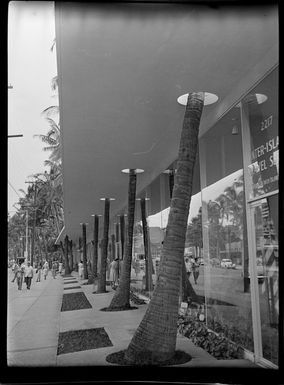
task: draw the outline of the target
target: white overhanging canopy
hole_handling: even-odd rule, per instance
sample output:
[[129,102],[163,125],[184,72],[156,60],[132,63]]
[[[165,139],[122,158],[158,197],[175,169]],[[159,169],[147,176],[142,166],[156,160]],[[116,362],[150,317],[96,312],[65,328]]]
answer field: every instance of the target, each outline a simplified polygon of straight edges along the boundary
[[115,197],[111,204],[111,218],[120,213],[127,205],[128,176],[120,171],[126,168],[138,168],[146,170],[137,176],[137,193],[141,191],[176,159],[185,108],[176,102],[180,95],[193,91],[209,91],[219,96],[218,103],[204,108],[200,129],[200,136],[278,62],[278,41],[277,8],[273,6],[223,6],[215,8],[197,4],[97,3],[70,3],[60,2],[55,4],[56,16],[56,42],[58,69],[60,118],[63,139],[64,215],[66,224],[56,242],[66,234],[76,243],[82,231],[79,223],[88,222],[87,239],[92,239],[92,214],[103,214],[104,203],[100,197]]

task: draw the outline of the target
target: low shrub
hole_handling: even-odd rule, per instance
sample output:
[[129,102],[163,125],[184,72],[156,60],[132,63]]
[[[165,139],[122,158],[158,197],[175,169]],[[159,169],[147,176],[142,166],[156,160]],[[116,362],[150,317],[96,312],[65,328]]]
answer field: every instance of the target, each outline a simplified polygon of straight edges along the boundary
[[194,315],[179,315],[178,322],[178,332],[191,340],[195,345],[200,347],[207,351],[211,355],[218,359],[234,359],[243,358],[243,351],[241,347],[233,342],[226,338],[223,333],[218,334],[213,331],[209,330],[205,323],[201,321]]

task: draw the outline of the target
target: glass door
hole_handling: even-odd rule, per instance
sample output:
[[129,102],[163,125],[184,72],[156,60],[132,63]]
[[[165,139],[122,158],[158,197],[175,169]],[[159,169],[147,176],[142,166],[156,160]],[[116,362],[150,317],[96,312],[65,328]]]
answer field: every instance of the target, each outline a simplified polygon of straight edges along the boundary
[[276,368],[278,364],[278,352],[279,340],[278,327],[279,305],[278,282],[279,277],[278,268],[278,190],[279,168],[278,147],[279,143],[278,130],[278,68],[274,68],[248,95],[243,98],[239,104],[241,115],[242,141],[244,168],[244,177],[249,260],[249,270],[253,325],[255,361],[263,365]]
[[278,267],[278,234],[277,230],[278,214],[278,194],[262,199],[261,199],[250,204],[250,214],[254,228],[253,231],[255,248],[253,257],[255,258],[258,289],[261,333],[262,357],[278,366],[278,341],[279,337],[278,333],[279,319],[279,289],[278,280],[279,276]]

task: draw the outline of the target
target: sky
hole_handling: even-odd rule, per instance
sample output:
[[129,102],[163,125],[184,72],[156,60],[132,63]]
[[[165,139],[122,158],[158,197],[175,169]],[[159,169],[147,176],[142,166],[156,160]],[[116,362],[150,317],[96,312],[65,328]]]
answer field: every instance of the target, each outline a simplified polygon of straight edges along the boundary
[[43,151],[44,145],[39,138],[33,138],[35,134],[46,134],[49,126],[41,114],[43,110],[52,105],[58,105],[58,100],[51,88],[51,79],[57,75],[56,56],[56,50],[50,51],[55,35],[54,8],[53,2],[45,1],[40,2],[28,1],[15,1],[9,3],[8,26],[8,83],[14,87],[8,90],[8,135],[22,134],[24,137],[8,138],[8,181],[7,185],[8,197],[8,211],[12,216],[16,210],[13,205],[18,202],[19,198],[24,196],[19,189],[26,191],[28,184],[24,182],[31,179],[30,175],[42,172],[47,169],[44,165],[44,160],[48,160],[49,152]]

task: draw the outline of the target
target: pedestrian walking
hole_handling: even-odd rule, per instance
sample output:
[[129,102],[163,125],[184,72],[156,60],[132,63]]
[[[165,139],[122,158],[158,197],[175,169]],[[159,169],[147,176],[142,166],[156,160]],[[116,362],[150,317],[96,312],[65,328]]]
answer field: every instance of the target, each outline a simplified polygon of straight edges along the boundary
[[33,276],[33,267],[31,265],[29,261],[28,261],[24,271],[25,280],[26,284],[28,290],[30,290],[31,283]]
[[55,280],[56,277],[56,270],[57,266],[55,260],[52,264],[52,275]]
[[12,281],[10,282],[14,282],[17,277],[17,272],[20,267],[15,261],[12,266],[12,272],[14,273],[14,277]]
[[81,260],[78,264],[78,271],[79,279],[83,279],[84,273],[84,267],[82,262]]
[[199,265],[198,260],[196,257],[193,261],[192,266],[192,270],[195,284],[197,284],[198,276],[199,278]]
[[37,274],[37,278],[36,282],[40,282],[41,280],[41,275],[42,267],[41,262],[39,262],[37,268],[36,272],[38,275]]
[[188,260],[190,259],[186,257],[185,260],[186,273],[188,278],[189,279],[192,272],[192,264],[190,260]]
[[62,262],[59,262],[59,266],[58,270],[60,275],[62,274],[62,270],[63,264]]
[[118,258],[117,258],[111,262],[110,265],[110,275],[109,279],[111,283],[111,287],[115,289],[118,284]]
[[46,278],[48,274],[48,263],[46,260],[43,266],[43,272],[44,278],[46,281]]
[[25,268],[26,267],[22,264],[20,267],[19,265],[16,273],[17,277],[16,275],[17,280],[18,290],[22,290],[22,284],[24,276]]

